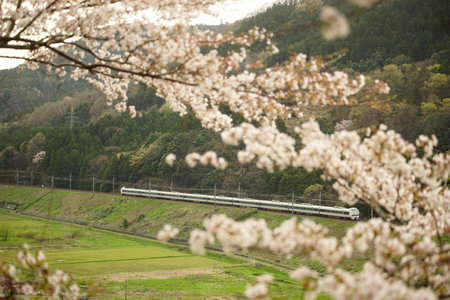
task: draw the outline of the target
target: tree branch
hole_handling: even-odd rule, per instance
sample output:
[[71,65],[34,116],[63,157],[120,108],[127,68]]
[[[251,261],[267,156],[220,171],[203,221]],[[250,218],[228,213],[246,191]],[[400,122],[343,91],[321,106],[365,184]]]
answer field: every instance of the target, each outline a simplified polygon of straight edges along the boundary
[[59,0],[54,0],[54,1],[50,3],[47,7],[43,9],[38,13],[17,33],[14,37],[15,38],[21,37],[19,36],[30,26],[41,16],[43,12],[47,11],[49,8],[56,4]]

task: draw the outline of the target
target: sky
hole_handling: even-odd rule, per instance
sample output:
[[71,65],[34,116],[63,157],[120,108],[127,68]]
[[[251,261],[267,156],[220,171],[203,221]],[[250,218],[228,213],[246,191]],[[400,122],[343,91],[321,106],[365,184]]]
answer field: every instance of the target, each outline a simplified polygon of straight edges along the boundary
[[213,7],[213,11],[217,13],[219,17],[215,17],[203,15],[198,17],[194,22],[200,24],[206,24],[217,25],[223,23],[231,23],[243,18],[254,12],[259,10],[272,4],[276,2],[276,0],[228,0],[222,5]]
[[[270,5],[278,0],[226,0],[221,6],[217,5],[212,8],[212,11],[218,15],[216,16],[201,15],[193,21],[194,24],[200,24],[217,25],[223,23],[232,23],[247,16],[252,13]],[[8,69],[16,67],[24,61],[17,59],[8,59],[0,58],[0,69]],[[4,49],[0,49],[0,55],[12,55],[11,50]]]

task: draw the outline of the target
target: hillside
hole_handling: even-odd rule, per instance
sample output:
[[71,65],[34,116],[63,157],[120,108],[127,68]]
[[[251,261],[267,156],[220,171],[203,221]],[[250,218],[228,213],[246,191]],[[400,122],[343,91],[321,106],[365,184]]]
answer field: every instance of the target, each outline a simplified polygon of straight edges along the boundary
[[33,108],[43,105],[44,103],[57,101],[67,96],[72,96],[89,88],[89,85],[83,81],[73,81],[67,76],[61,78],[55,75],[47,73],[44,68],[33,70],[26,69],[21,72],[16,68],[7,70],[0,70],[0,118],[3,118],[10,114],[10,120],[16,115],[21,115],[25,112],[32,111]]
[[[106,106],[103,95],[82,82],[74,82],[66,78],[55,78],[38,70],[19,73],[14,70],[1,71],[0,87],[3,122],[0,126],[0,169],[10,171],[41,172],[48,182],[51,176],[63,178],[56,183],[58,187],[69,188],[69,177],[74,179],[74,188],[91,190],[92,178],[102,181],[97,190],[112,191],[111,181],[129,182],[147,186],[149,181],[183,188],[213,191],[214,187],[232,192],[241,191],[248,194],[292,195],[303,196],[309,187],[320,185],[320,191],[313,195],[316,199],[321,192],[335,205],[335,196],[329,184],[323,182],[319,172],[309,174],[303,169],[288,169],[270,174],[251,165],[241,166],[236,159],[237,148],[223,146],[219,135],[202,128],[193,114],[180,117],[163,105],[164,100],[156,96],[154,91],[142,85],[131,87],[128,103],[141,111],[142,115],[133,119]],[[305,119],[277,120],[278,128],[286,132],[310,117],[315,117],[325,133],[334,133],[336,125],[344,120],[350,120],[352,129],[370,127],[374,128],[383,123],[399,132],[403,137],[412,142],[421,134],[435,134],[439,140],[438,150],[444,152],[450,150],[450,78],[448,74],[448,51],[449,47],[448,26],[449,5],[447,1],[387,0],[369,10],[357,10],[340,0],[307,0],[303,1],[282,1],[261,12],[229,26],[236,32],[246,31],[254,26],[265,27],[274,32],[274,40],[281,52],[274,56],[261,55],[262,45],[256,45],[250,58],[262,58],[267,65],[280,62],[295,52],[304,52],[310,55],[320,55],[327,61],[334,52],[344,55],[329,70],[344,68],[349,74],[366,73],[369,84],[376,78],[386,81],[392,89],[390,95],[380,97],[381,107],[373,107],[361,96],[362,104],[348,107],[307,107],[303,109]],[[352,32],[348,39],[331,42],[324,42],[319,33],[318,13],[323,4],[334,4],[349,16]],[[229,161],[229,167],[224,171],[206,167],[189,168],[183,158],[190,152],[204,152],[212,149]],[[33,156],[41,150],[47,151],[44,159],[38,166],[32,163]],[[164,159],[170,153],[175,153],[178,159],[175,166],[169,168]],[[13,177],[1,176],[2,182],[16,182]],[[74,116],[73,128],[70,127],[70,116]],[[218,26],[215,30],[224,30],[224,26]],[[208,25],[202,28],[214,29]],[[231,115],[238,121],[239,116]]]
[[[291,0],[280,1],[264,10],[233,24],[216,26],[200,25],[199,28],[220,31],[230,29],[238,33],[247,31],[255,26],[266,28],[274,33],[274,42],[281,49],[279,53],[267,59],[267,64],[271,65],[285,60],[294,53],[302,52],[308,55],[326,57],[335,53],[344,54],[336,63],[337,68],[350,68],[362,72],[368,72],[392,63],[397,64],[410,63],[432,59],[433,63],[439,63],[439,72],[448,74],[450,70],[450,41],[449,37],[450,27],[450,5],[448,1],[434,0],[427,1],[411,0],[386,0],[372,9],[366,10],[349,5],[343,0]],[[62,78],[45,72],[45,67],[35,71],[25,70],[19,73],[17,69],[0,70],[0,116],[28,111],[47,102],[52,102],[88,89],[88,84],[83,81],[73,81],[67,76]],[[350,19],[352,31],[347,39],[330,42],[324,41],[319,32],[320,26],[319,13],[322,5],[333,5],[342,10]],[[148,104],[132,103],[141,109],[148,108]],[[253,49],[255,53],[261,52],[263,45],[259,45]]]
[[[203,228],[202,221],[212,215],[222,213],[236,220],[244,220],[248,218],[264,218],[268,223],[270,227],[275,227],[285,220],[289,219],[293,215],[268,212],[250,208],[240,208],[224,206],[217,206],[162,200],[149,199],[108,194],[73,191],[54,190],[43,188],[19,187],[0,185],[0,203],[16,204],[18,210],[39,215],[57,217],[65,219],[83,221],[125,230],[131,232],[140,232],[155,236],[164,224],[171,224],[180,228],[179,239],[188,239],[191,231],[196,228]],[[312,217],[316,222],[328,226],[333,236],[342,237],[346,228],[353,226],[354,222]],[[123,227],[125,218],[127,226]]]
[[[216,27],[192,24],[216,8],[235,17],[234,8],[244,12],[244,1],[103,1],[44,1],[22,0],[15,4],[5,3],[7,28],[0,36],[0,50],[23,50],[32,70],[22,76],[5,71],[0,93],[0,181],[0,298],[22,297],[129,299],[256,299],[438,299],[450,297],[450,129],[450,1],[433,0],[265,0],[275,4],[236,23]],[[99,279],[109,288],[108,295],[90,294],[90,282]],[[93,85],[72,81],[68,78],[82,78]],[[44,69],[62,75],[46,77]],[[28,105],[35,97],[42,106]],[[13,58],[0,52],[0,58]],[[249,8],[257,2],[246,1]]]
[[[113,229],[133,233],[140,233],[154,237],[159,230],[166,224],[171,224],[181,230],[177,238],[187,240],[191,231],[196,228],[203,228],[202,221],[215,214],[224,214],[231,218],[240,221],[250,218],[264,219],[271,228],[278,226],[285,220],[290,219],[293,215],[268,212],[255,209],[189,203],[173,201],[148,199],[106,194],[95,194],[87,192],[63,191],[40,188],[17,187],[0,185],[0,204],[17,205],[16,209],[26,213],[41,216],[47,216],[70,220],[74,220],[107,227]],[[355,224],[354,222],[333,219],[317,218],[312,218],[315,222],[328,227],[332,236],[343,237],[347,229]],[[286,264],[296,264],[296,259],[283,258],[267,253],[258,251],[253,254],[259,257],[264,257],[282,262]],[[357,258],[353,261],[349,261],[347,267],[352,268],[360,262]],[[310,218],[299,216],[298,218]]]
[[[360,9],[343,0],[307,0],[303,1],[286,1],[275,4],[263,12],[233,24],[235,32],[244,32],[255,26],[266,28],[274,33],[274,40],[281,52],[268,59],[268,64],[278,63],[284,60],[293,53],[301,52],[309,55],[326,57],[336,52],[346,54],[335,64],[339,68],[349,67],[360,72],[367,72],[391,63],[401,63],[422,61],[432,58],[441,65],[440,72],[450,73],[449,57],[450,7],[449,1],[433,0],[428,1],[410,0],[396,0],[384,1],[370,9]],[[327,42],[320,35],[320,26],[319,13],[323,5],[329,5],[337,7],[346,14],[350,21],[351,33],[346,39]]]
[[30,255],[34,254],[36,250],[43,251],[51,272],[57,270],[68,272],[80,286],[81,295],[96,299],[148,299],[151,294],[151,299],[184,298],[182,299],[241,298],[247,285],[255,280],[256,276],[265,273],[273,274],[277,281],[272,287],[273,298],[294,296],[299,297],[301,293],[286,274],[268,264],[255,263],[241,257],[210,251],[204,255],[195,255],[184,245],[158,242],[131,234],[124,234],[71,223],[33,217],[0,208],[0,245],[2,262],[17,264],[17,251],[25,242],[30,248]]

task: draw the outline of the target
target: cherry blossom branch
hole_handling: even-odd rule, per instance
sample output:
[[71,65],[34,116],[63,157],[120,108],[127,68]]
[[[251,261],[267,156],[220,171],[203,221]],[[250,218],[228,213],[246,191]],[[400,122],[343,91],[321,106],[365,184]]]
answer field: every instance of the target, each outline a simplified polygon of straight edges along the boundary
[[44,12],[49,10],[52,7],[58,2],[61,0],[54,0],[54,1],[48,4],[45,8],[40,11],[24,26],[23,27],[14,37],[14,39],[15,39],[19,38],[21,34],[29,28]]

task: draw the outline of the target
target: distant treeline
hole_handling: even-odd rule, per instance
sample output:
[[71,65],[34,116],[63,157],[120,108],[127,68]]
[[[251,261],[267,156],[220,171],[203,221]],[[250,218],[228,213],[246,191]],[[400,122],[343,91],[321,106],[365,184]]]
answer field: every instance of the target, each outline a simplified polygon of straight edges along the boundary
[[[274,41],[281,51],[276,55],[267,59],[267,64],[271,65],[285,60],[294,53],[302,52],[308,55],[325,57],[337,52],[346,54],[335,64],[339,68],[349,67],[360,72],[370,71],[392,63],[397,64],[421,61],[432,58],[440,63],[439,73],[450,73],[450,5],[449,1],[435,0],[385,0],[371,9],[361,9],[349,4],[347,0],[305,0],[303,1],[288,1],[278,2],[264,12],[240,21],[234,28],[236,32],[244,32],[255,26],[267,28],[275,34]],[[319,18],[320,10],[325,5],[331,5],[338,8],[347,15],[351,25],[351,33],[346,39],[327,42],[320,36],[320,22]],[[264,45],[260,45],[254,50],[262,50]]]
[[[33,170],[60,177],[74,176],[80,178],[93,177],[110,181],[113,176],[119,181],[147,182],[149,178],[157,179],[163,183],[195,188],[219,188],[232,190],[238,187],[253,193],[259,192],[302,195],[313,193],[332,193],[329,183],[322,182],[319,173],[308,173],[301,169],[289,169],[269,174],[251,165],[240,166],[236,160],[236,148],[223,145],[218,135],[203,128],[191,113],[181,117],[170,111],[152,89],[142,86],[132,86],[129,95],[129,105],[133,105],[144,114],[134,119],[106,107],[103,95],[89,87],[85,82],[74,82],[69,79],[45,76],[41,71],[28,71],[18,74],[14,70],[0,71],[0,103],[2,122],[0,129],[0,168],[8,170]],[[382,106],[376,108],[364,101],[364,91],[361,97],[362,103],[352,107],[338,107],[322,110],[317,120],[325,133],[333,133],[337,123],[350,119],[351,129],[377,126],[383,123],[396,130],[411,142],[421,134],[435,134],[439,140],[438,150],[444,152],[450,150],[450,83],[448,62],[449,56],[449,1],[386,0],[371,10],[359,10],[342,0],[303,0],[276,3],[266,11],[231,25],[236,32],[245,31],[256,25],[273,31],[280,53],[272,57],[262,53],[265,45],[256,45],[250,55],[252,59],[262,58],[267,65],[279,63],[295,52],[304,52],[310,55],[321,55],[326,61],[331,53],[346,54],[329,69],[344,68],[350,75],[360,71],[367,73],[369,84],[376,78],[386,81],[391,86],[391,93],[378,99]],[[353,33],[346,39],[329,43],[321,40],[317,15],[324,4],[335,5],[349,16]],[[184,160],[186,153],[203,151],[214,150],[229,161],[229,167],[223,171],[207,167],[189,168]],[[40,165],[32,164],[32,157],[41,150],[46,151],[45,159]],[[175,153],[178,159],[172,168],[164,162],[168,153]],[[292,129],[282,120],[277,120],[278,127],[287,133]],[[72,117],[73,128],[69,128]],[[239,116],[231,115],[238,121]],[[224,112],[230,111],[223,107]]]

